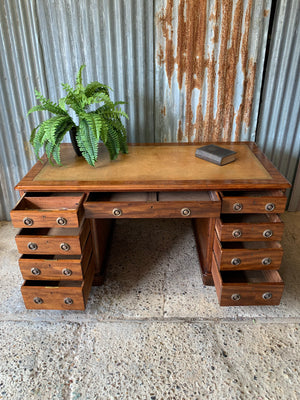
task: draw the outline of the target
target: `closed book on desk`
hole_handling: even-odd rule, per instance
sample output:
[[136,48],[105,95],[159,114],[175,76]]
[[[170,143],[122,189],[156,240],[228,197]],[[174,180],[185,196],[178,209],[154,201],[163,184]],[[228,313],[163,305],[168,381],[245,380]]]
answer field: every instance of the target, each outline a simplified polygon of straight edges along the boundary
[[234,161],[236,158],[236,152],[231,150],[227,149],[211,144],[212,145],[208,145],[198,148],[196,151],[196,157],[200,158],[204,160],[208,161],[221,166],[229,163]]

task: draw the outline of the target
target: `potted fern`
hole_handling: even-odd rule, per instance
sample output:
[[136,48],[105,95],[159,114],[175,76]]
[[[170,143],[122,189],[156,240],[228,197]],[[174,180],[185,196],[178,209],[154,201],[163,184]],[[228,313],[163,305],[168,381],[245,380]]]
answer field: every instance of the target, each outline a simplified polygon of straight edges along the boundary
[[[70,133],[72,143],[75,150],[78,155],[82,155],[89,164],[94,166],[98,155],[98,144],[101,140],[106,146],[112,160],[116,158],[120,151],[127,154],[127,140],[126,131],[121,121],[121,117],[129,118],[126,113],[117,107],[125,102],[113,102],[109,96],[109,87],[96,81],[90,83],[84,87],[82,83],[82,71],[85,65],[82,65],[77,75],[75,89],[67,84],[61,84],[67,93],[66,97],[62,98],[56,103],[44,97],[41,93],[36,90],[35,95],[41,104],[31,108],[27,115],[37,111],[47,111],[55,115],[40,124],[31,131],[30,143],[33,145],[36,156],[39,157],[39,152],[42,147],[51,163],[53,159],[57,164],[61,165],[60,152],[60,145],[66,134]],[[94,110],[90,110],[93,104],[100,105]]]

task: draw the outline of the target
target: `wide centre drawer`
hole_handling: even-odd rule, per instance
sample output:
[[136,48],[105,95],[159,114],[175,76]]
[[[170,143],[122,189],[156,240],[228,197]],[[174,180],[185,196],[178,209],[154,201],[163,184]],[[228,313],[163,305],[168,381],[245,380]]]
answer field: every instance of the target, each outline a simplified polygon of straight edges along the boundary
[[24,280],[71,280],[76,281],[83,280],[85,273],[86,272],[92,251],[92,238],[90,234],[83,251],[83,255],[46,255],[44,256],[31,254],[27,255],[24,254],[20,257],[19,262],[20,269]]
[[282,248],[280,243],[275,241],[269,242],[235,242],[237,243],[229,242],[220,242],[216,234],[215,236],[213,250],[220,270],[245,270],[250,268],[254,270],[271,269],[278,269],[280,268],[283,252]]
[[10,214],[14,227],[22,228],[23,227],[32,227],[36,228],[45,227],[59,227],[74,228],[80,225],[83,215],[83,208],[82,206],[85,194],[79,193],[69,193],[64,194],[56,193],[25,193]]
[[90,193],[84,203],[85,215],[88,218],[195,218],[219,216],[221,206],[219,197],[217,193],[212,191],[194,192],[188,192],[123,192]]
[[16,242],[19,253],[24,254],[38,254],[79,255],[81,254],[89,234],[90,230],[89,221],[85,220],[81,228],[23,228],[15,237]]
[[83,281],[46,281],[26,280],[21,288],[24,303],[27,309],[63,310],[84,310],[86,305],[91,288],[94,275],[94,259],[93,254],[90,254],[90,260],[88,270]]
[[216,231],[219,239],[225,241],[252,241],[267,240],[265,241],[275,240],[280,241],[282,237],[284,229],[284,225],[277,214],[223,214],[221,217],[216,219]]
[[286,198],[283,192],[279,190],[274,190],[272,191],[250,192],[231,192],[231,191],[219,193],[221,197],[222,203],[221,212],[224,213],[281,213],[285,211],[286,202]]
[[284,284],[278,272],[273,270],[252,271],[226,271],[220,272],[213,256],[212,270],[212,274],[220,306],[274,305],[278,305],[281,299],[284,287]]

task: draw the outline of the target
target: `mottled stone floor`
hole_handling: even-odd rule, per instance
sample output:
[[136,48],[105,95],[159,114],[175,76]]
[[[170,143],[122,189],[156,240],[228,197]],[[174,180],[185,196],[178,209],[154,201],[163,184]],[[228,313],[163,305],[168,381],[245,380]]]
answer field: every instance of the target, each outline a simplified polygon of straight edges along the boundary
[[189,220],[154,220],[118,221],[114,234],[108,265],[106,282],[103,286],[92,288],[86,312],[34,311],[25,309],[20,292],[22,278],[18,268],[18,255],[14,241],[15,230],[10,223],[0,221],[0,399],[24,400],[39,399],[143,399],[155,400],[178,399],[246,399],[267,400],[300,398],[299,379],[300,366],[299,344],[300,316],[300,213],[284,213],[281,218],[285,221],[285,236],[282,244],[285,252],[280,272],[286,285],[281,304],[275,307],[219,307],[214,287],[204,287],[201,281],[195,243]]

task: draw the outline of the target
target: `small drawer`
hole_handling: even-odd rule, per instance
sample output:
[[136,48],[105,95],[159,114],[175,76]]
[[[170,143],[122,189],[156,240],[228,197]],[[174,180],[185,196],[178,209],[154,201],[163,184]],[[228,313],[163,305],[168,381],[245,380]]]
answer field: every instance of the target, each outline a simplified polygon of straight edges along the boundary
[[217,218],[215,227],[219,240],[226,241],[258,241],[262,240],[269,241],[280,241],[282,237],[284,229],[284,225],[277,214],[224,214],[219,218]]
[[279,190],[275,190],[273,191],[249,192],[221,192],[220,194],[222,202],[221,212],[224,213],[281,213],[285,211],[286,202],[286,198],[283,192]]
[[81,254],[87,239],[90,232],[89,221],[85,220],[81,228],[23,228],[15,238],[19,253],[24,254],[42,254],[49,255],[47,254],[66,255],[79,255]]
[[220,210],[220,198],[216,192],[201,192],[149,192],[129,192],[91,193],[86,200],[84,204],[85,214],[87,218],[195,218],[219,216]]
[[229,271],[219,272],[216,261],[213,256],[212,274],[220,306],[239,306],[262,305],[278,305],[281,299],[284,287],[284,284],[278,272],[273,270],[253,271]]
[[259,270],[278,269],[280,268],[283,252],[282,248],[279,242],[238,242],[234,243],[232,242],[220,242],[216,234],[215,236],[213,250],[220,270],[239,270],[254,269]]
[[43,257],[39,255],[22,255],[19,260],[20,269],[24,280],[66,280],[79,281],[83,280],[88,264],[92,250],[92,239],[90,234],[84,249],[82,256],[78,255],[73,256],[67,255],[47,255]]
[[26,309],[64,310],[84,310],[91,288],[94,275],[94,258],[91,253],[88,270],[83,281],[46,281],[26,280],[22,286],[21,290]]
[[39,228],[42,227],[59,227],[74,228],[80,225],[83,215],[83,206],[84,194],[80,193],[61,194],[57,193],[25,193],[19,201],[14,209],[10,213],[13,225],[20,228],[27,227]]

